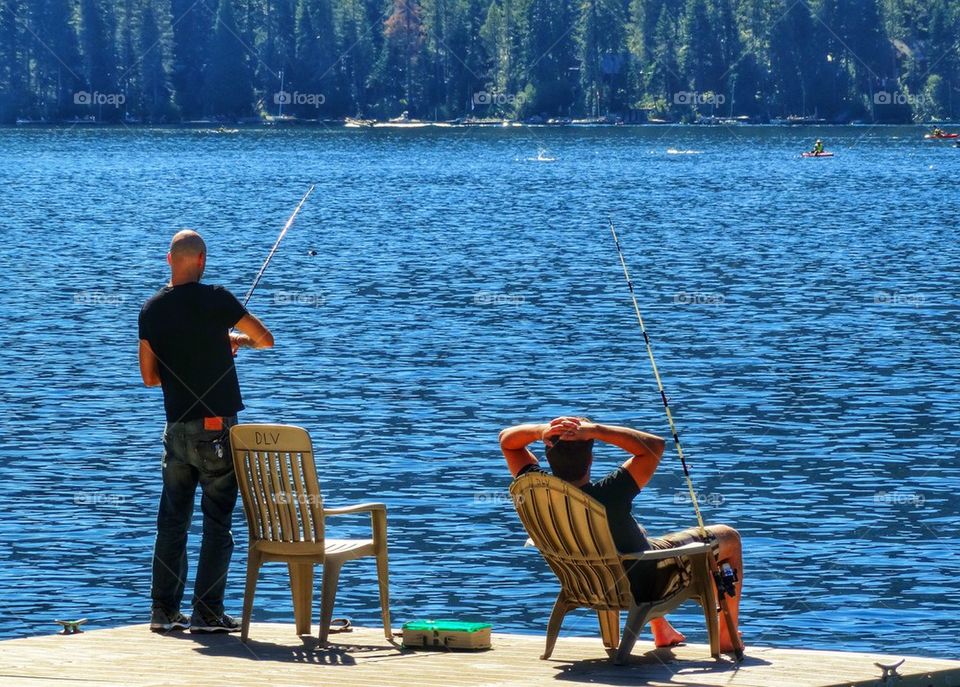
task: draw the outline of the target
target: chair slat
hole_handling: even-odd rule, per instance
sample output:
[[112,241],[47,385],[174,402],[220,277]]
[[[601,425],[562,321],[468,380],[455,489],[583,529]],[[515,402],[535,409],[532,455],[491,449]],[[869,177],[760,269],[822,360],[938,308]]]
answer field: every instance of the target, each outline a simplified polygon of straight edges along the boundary
[[[233,455],[235,472],[237,477],[238,487],[241,494],[250,492],[251,487],[250,464],[250,451],[244,448],[235,450]],[[252,535],[259,538],[259,519],[255,509],[245,508],[245,512],[248,528]]]
[[569,543],[565,538],[565,532],[558,528],[554,504],[559,494],[549,488],[539,488],[538,493],[540,498],[535,502],[538,514],[541,518],[544,532],[547,538],[551,543],[553,550],[557,553],[565,553],[569,548]]
[[582,556],[589,555],[589,551],[585,548],[577,535],[576,528],[574,521],[577,516],[575,512],[576,506],[567,495],[552,491],[549,504],[551,519],[551,524],[554,528],[561,542],[562,549],[566,552],[574,552]]
[[[605,557],[604,563],[596,566],[595,570],[600,578],[600,587],[603,591],[601,595],[605,604],[614,605],[618,603],[622,584],[625,579],[625,571],[618,555],[614,558]],[[601,516],[593,511],[583,522],[586,529],[584,536],[589,536],[594,550],[601,555],[605,551],[616,551],[611,536],[608,521],[605,515]]]
[[294,485],[292,475],[296,459],[294,453],[284,451],[280,453],[280,464],[282,468],[281,481],[286,493],[283,502],[287,515],[287,519],[290,523],[289,540],[296,542],[301,541],[301,523],[299,515],[299,506],[303,495],[298,492]]
[[270,527],[270,534],[268,538],[272,541],[282,541],[283,536],[278,508],[274,497],[275,491],[274,479],[275,469],[273,465],[274,456],[272,451],[265,451],[260,454],[261,481],[262,497],[266,510]]
[[324,519],[322,494],[317,475],[314,453],[308,450],[304,450],[299,452],[301,470],[304,480],[305,491],[308,496],[307,504],[311,517],[313,530],[312,531],[313,541],[321,544],[324,540]]
[[592,600],[597,579],[590,565],[582,563],[587,553],[577,536],[572,520],[579,515],[566,507],[570,497],[565,493],[553,492],[549,504],[550,522],[560,538],[565,555],[570,558],[580,560],[572,560],[570,568],[575,585],[575,594],[578,599]]
[[243,464],[247,477],[250,481],[250,501],[249,508],[250,512],[249,517],[256,519],[256,526],[251,528],[251,538],[262,539],[266,537],[266,517],[263,511],[263,502],[259,497],[260,491],[260,482],[259,463],[256,452],[251,449],[243,448]]
[[540,551],[552,553],[558,550],[547,533],[545,525],[541,516],[542,501],[544,497],[540,492],[540,488],[534,485],[528,485],[521,495],[513,501],[529,534]]
[[309,506],[309,495],[305,489],[302,468],[302,453],[293,451],[290,456],[293,490],[297,495],[297,504],[298,520],[303,541],[311,542],[315,541],[313,520]]
[[285,452],[271,451],[270,455],[272,499],[276,507],[280,531],[280,540],[289,542],[294,540],[292,532],[293,527],[287,502],[289,496],[284,493],[284,483],[283,474],[286,470],[285,465],[286,461]]
[[[568,509],[568,526],[570,530],[572,539],[576,542],[577,550],[584,559],[591,561],[601,556],[597,544],[589,527],[589,521],[593,514],[581,503],[576,503],[572,508]],[[602,566],[586,562],[579,566],[583,580],[583,592],[585,597],[591,597],[594,603],[598,603],[605,597],[608,587],[608,581],[601,572]]]

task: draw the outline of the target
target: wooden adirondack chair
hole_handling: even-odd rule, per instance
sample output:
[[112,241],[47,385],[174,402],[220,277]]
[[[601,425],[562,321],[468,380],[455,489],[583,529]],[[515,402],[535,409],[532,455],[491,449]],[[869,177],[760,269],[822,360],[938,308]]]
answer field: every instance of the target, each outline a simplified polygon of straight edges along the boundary
[[[241,640],[247,640],[259,570],[263,562],[278,561],[288,563],[297,633],[302,635],[311,633],[314,565],[323,565],[321,611],[319,638],[322,645],[327,642],[341,566],[348,560],[371,556],[376,558],[381,608],[385,638],[392,639],[389,610],[386,508],[383,503],[368,503],[340,508],[324,508],[318,482],[311,440],[305,429],[289,425],[239,424],[231,428],[230,438],[232,454],[249,530],[248,564],[242,618]],[[373,538],[356,540],[329,539],[325,537],[325,516],[358,513],[370,513]]]
[[[561,588],[548,623],[545,653],[541,658],[546,660],[552,654],[564,616],[575,608],[586,607],[597,611],[603,643],[616,664],[627,663],[639,633],[648,621],[666,614],[688,599],[694,599],[703,607],[713,658],[720,658],[716,591],[706,558],[711,546],[705,543],[695,543],[672,549],[620,554],[614,544],[603,505],[576,487],[552,475],[541,473],[528,473],[515,480],[510,489],[517,512],[530,537],[560,581]],[[633,560],[649,561],[675,557],[689,557],[692,569],[692,579],[689,585],[667,597],[654,602],[635,603],[623,562]],[[619,629],[619,613],[622,609],[629,612],[621,641]]]

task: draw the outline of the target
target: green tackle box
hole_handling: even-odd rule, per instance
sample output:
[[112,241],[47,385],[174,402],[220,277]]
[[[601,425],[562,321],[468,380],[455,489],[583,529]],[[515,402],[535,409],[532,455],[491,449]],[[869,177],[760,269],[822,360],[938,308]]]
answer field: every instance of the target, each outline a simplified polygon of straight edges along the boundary
[[402,627],[403,646],[407,648],[432,648],[474,650],[482,650],[491,648],[491,637],[492,625],[488,623],[466,622],[451,620],[423,620],[404,623]]

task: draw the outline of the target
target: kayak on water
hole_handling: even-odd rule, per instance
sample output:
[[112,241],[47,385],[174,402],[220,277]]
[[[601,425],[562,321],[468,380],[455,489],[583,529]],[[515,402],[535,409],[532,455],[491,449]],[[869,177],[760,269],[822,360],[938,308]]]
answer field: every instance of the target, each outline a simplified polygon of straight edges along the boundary
[[804,152],[800,155],[804,158],[834,157],[834,153],[830,152],[823,152],[819,153],[809,152]]
[[924,138],[929,140],[950,139],[955,139],[960,138],[960,134],[956,133],[946,133],[938,135],[930,134],[925,134]]

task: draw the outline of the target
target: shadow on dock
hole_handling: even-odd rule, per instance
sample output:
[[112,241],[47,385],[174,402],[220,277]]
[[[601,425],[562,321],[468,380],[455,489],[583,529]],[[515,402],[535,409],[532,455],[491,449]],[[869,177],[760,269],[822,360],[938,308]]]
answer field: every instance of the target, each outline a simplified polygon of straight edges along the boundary
[[555,666],[560,672],[555,675],[555,679],[583,683],[587,677],[591,683],[607,685],[638,685],[638,679],[654,678],[668,681],[682,673],[684,680],[690,680],[711,678],[703,684],[718,684],[722,679],[734,681],[738,672],[771,665],[771,661],[761,657],[748,654],[740,665],[728,658],[714,659],[707,654],[703,659],[692,658],[688,650],[681,657],[671,648],[659,648],[632,655],[628,664],[624,666],[613,665],[609,659],[601,657],[576,660],[565,660],[553,659],[548,663],[563,665]]
[[[234,635],[152,634],[146,624],[95,630],[73,635],[52,635],[0,641],[0,681],[4,687],[35,687],[40,684],[83,687],[156,687],[160,685],[206,685],[229,684],[233,687],[298,687],[343,681],[353,687],[541,687],[576,684],[587,686],[644,685],[650,687],[891,687],[960,687],[960,661],[838,651],[815,651],[748,646],[746,660],[739,665],[726,657],[714,662],[707,646],[695,644],[657,650],[648,642],[639,642],[628,666],[614,666],[607,656],[598,637],[560,637],[552,660],[540,660],[544,637],[494,633],[492,650],[477,652],[407,650],[384,638],[382,630],[356,627],[352,633],[335,635],[327,647],[321,647],[316,637],[297,635],[293,624],[253,623],[247,644]],[[879,664],[891,664],[905,659],[894,680],[884,680]]]
[[[348,641],[330,641],[326,647],[321,646],[317,637],[302,635],[283,643],[259,640],[252,637],[245,643],[239,641],[236,635],[212,635],[181,633],[170,633],[167,637],[196,644],[195,651],[200,654],[215,657],[227,657],[260,661],[273,661],[283,663],[300,663],[333,666],[354,666],[373,657],[383,658],[413,655],[412,651],[403,649],[398,643],[383,639],[381,644],[361,643],[352,643]],[[300,646],[294,645],[298,639]]]

